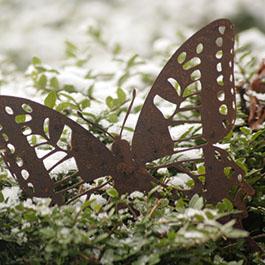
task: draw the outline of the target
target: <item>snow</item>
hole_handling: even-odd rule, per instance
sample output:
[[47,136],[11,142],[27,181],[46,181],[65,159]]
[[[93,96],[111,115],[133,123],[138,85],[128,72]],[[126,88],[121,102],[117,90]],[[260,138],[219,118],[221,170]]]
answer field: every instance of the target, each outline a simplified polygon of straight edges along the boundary
[[98,194],[91,194],[89,198],[90,201],[94,201],[91,203],[94,204],[92,203],[99,205],[103,205],[107,203],[107,200],[102,196]]
[[[70,158],[61,163],[52,170],[52,174],[61,173],[66,173],[70,170],[77,170],[77,166],[74,158]],[[51,168],[54,165],[61,159],[65,156],[66,156],[66,154],[61,152],[57,152],[53,154],[44,159],[44,165],[47,170]],[[48,153],[52,151],[50,150],[46,150],[38,149],[37,152],[36,151],[38,157],[40,158],[47,154]]]
[[62,87],[62,88],[66,85],[71,85],[75,87],[78,91],[84,91],[91,86],[94,82],[93,80],[83,79],[85,78],[81,76],[76,73],[75,69],[67,69],[67,68],[62,72],[60,72],[60,74],[56,76],[58,80]]
[[254,96],[257,97],[258,100],[265,101],[265,93],[258,93],[253,91],[249,91],[249,94]]
[[133,192],[128,196],[132,199],[141,198],[145,195],[141,192],[139,191],[135,191]]
[[251,29],[241,32],[239,39],[239,45],[241,46],[246,45],[250,46],[253,51],[254,54],[258,56],[258,58],[264,58],[265,54],[265,36],[263,32],[256,28],[251,28]]
[[169,172],[167,168],[159,168],[157,171],[157,173],[164,175],[168,174]]
[[45,1],[39,0],[32,1],[28,0],[23,1],[23,5],[20,1],[10,0],[11,1],[1,3],[1,17],[0,22],[1,36],[0,51],[18,56],[21,61],[20,65],[25,65],[33,55],[38,55],[44,59],[44,61],[55,62],[61,60],[65,54],[62,48],[66,39],[82,44],[89,42],[87,32],[89,28],[103,28],[109,45],[120,41],[125,50],[133,50],[141,54],[148,53],[149,44],[155,39],[165,39],[164,44],[156,44],[165,47],[167,40],[175,38],[175,32],[186,26],[198,28],[203,24],[220,17],[234,17],[244,12],[249,14],[259,20],[261,25],[265,24],[263,12],[264,3],[263,0],[257,0],[254,2],[250,0],[237,0],[233,1],[225,0],[218,0],[214,1],[202,0],[193,1],[157,0],[158,1],[144,0],[129,1],[117,0],[114,5],[112,1],[83,1],[73,2],[65,0],[59,0],[55,1],[49,0]]
[[[200,127],[202,125],[194,124],[189,124],[185,123],[187,124],[180,125],[173,127],[170,128],[170,134],[173,140],[179,140],[181,136],[192,128],[193,128],[192,132],[193,131]],[[197,134],[201,134],[202,133],[200,129],[199,131],[198,129]],[[184,138],[189,138],[189,135],[188,135]]]
[[191,181],[192,179],[191,177],[184,173],[179,173],[175,176],[169,177],[167,183],[168,186],[171,186],[180,188],[184,189],[188,189],[190,187],[187,184],[187,182]]
[[213,146],[215,146],[220,148],[226,150],[230,148],[230,144],[229,143],[225,144],[222,144],[218,143]]
[[184,237],[189,238],[203,238],[205,237],[204,234],[198,231],[187,231],[184,233]]
[[4,197],[4,202],[2,203],[0,203],[0,209],[4,207],[12,206],[18,203],[19,199],[19,196],[21,192],[21,189],[17,186],[14,186],[10,187],[6,187],[1,190],[3,191],[1,191]]
[[174,151],[178,151],[180,152],[179,154],[181,155],[180,159],[182,160],[193,159],[197,159],[202,157],[202,150],[201,148],[197,148],[189,150],[186,150],[186,148],[178,148]]

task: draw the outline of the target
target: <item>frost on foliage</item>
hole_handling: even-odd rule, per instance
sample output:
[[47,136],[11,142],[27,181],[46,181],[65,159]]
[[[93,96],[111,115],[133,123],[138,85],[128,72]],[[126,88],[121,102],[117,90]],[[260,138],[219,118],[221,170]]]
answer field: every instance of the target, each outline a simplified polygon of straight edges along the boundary
[[167,168],[159,168],[157,171],[157,173],[164,175],[167,175],[169,172]]
[[[200,149],[195,149],[191,150],[183,151],[181,154],[181,159],[185,160],[188,159],[197,159],[202,157],[202,150]],[[185,150],[185,148],[176,148],[177,151]]]
[[190,181],[192,181],[192,178],[187,175],[188,174],[183,173],[179,173],[175,176],[168,177],[168,181],[166,182],[168,186],[178,187],[184,189],[186,189],[190,187],[186,184]]
[[[86,248],[86,255],[100,261],[103,264],[112,264],[109,262],[124,261],[128,258],[134,262],[148,260],[152,257],[157,261],[152,264],[158,264],[159,259],[167,253],[175,253],[184,248],[196,248],[205,243],[225,237],[236,236],[241,237],[246,235],[233,228],[233,221],[222,225],[216,221],[220,216],[217,210],[209,209],[199,209],[184,207],[177,211],[174,205],[168,204],[168,199],[162,197],[158,206],[158,199],[150,198],[137,191],[130,195],[121,197],[121,202],[129,201],[132,209],[138,210],[138,218],[134,220],[133,214],[128,208],[120,209],[116,212],[116,204],[111,201],[107,201],[108,196],[104,193],[102,195],[92,194],[88,200],[78,207],[71,205],[60,207],[48,207],[48,201],[42,200],[28,200],[23,203],[23,215],[21,215],[21,206],[6,209],[4,213],[0,210],[0,214],[12,219],[12,229],[5,236],[6,240],[10,239],[31,246],[29,251],[41,248],[44,255],[60,256],[69,255],[78,255],[80,249]],[[0,228],[0,239],[5,232],[6,226]],[[35,243],[32,233],[39,239]],[[147,259],[143,259],[142,255],[146,255]],[[67,251],[71,247],[71,252]],[[199,196],[196,200],[200,200]]]
[[[192,130],[196,130],[201,126],[197,124],[184,124],[182,125],[181,125],[173,127],[170,128],[170,133],[172,137],[173,140],[179,140],[181,136],[187,132],[187,131]],[[202,132],[202,131],[200,128],[197,132],[197,134],[201,134]]]
[[[77,170],[77,166],[74,158],[70,158],[65,161],[57,166],[52,171],[53,174],[63,173],[67,173],[70,170]],[[51,156],[47,157],[44,162],[44,164],[47,169],[52,168],[52,166],[56,164],[62,157],[62,155],[59,151]],[[51,151],[49,150],[44,150],[38,149],[36,152],[38,156],[38,157],[42,157]]]
[[131,199],[142,198],[144,197],[144,194],[142,192],[138,191],[135,191],[131,193],[130,196]]
[[0,208],[12,206],[18,203],[19,201],[19,196],[21,192],[21,190],[18,186],[14,186],[12,187],[7,187],[3,188],[1,192],[2,192],[4,198],[4,202],[2,203],[0,203]]
[[102,205],[101,206],[107,203],[107,200],[105,198],[98,194],[91,194],[89,198],[90,201],[92,201],[92,205],[94,203],[98,205]]

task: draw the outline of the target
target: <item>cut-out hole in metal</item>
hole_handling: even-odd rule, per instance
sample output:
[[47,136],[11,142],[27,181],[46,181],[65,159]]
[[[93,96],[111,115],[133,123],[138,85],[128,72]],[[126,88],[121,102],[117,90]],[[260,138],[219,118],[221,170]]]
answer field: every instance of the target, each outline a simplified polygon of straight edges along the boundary
[[228,110],[227,105],[223,104],[219,107],[219,113],[223,115],[227,115],[228,114]]
[[216,52],[216,57],[217,59],[221,59],[223,56],[223,52],[224,51],[220,50]]
[[201,63],[201,61],[199,57],[195,57],[191,59],[184,64],[183,67],[184,70],[188,70],[197,66]]
[[5,112],[10,115],[13,115],[14,113],[13,109],[9,106],[6,106],[5,108]]
[[204,48],[202,43],[199,43],[196,48],[196,52],[197,54],[201,54],[203,52],[203,48]]
[[[21,174],[25,181],[26,180],[29,178],[29,172],[27,170],[23,169],[21,170]],[[31,183],[32,187],[33,187],[33,186]],[[30,187],[29,184],[28,186]]]
[[162,113],[165,118],[169,118],[174,112],[176,108],[176,105],[168,101],[157,95],[156,95],[154,99],[154,104],[158,110]]
[[31,112],[33,111],[31,106],[27,104],[23,103],[25,104],[22,104],[22,108],[25,112],[29,113],[33,113]]
[[181,64],[185,62],[187,54],[186,52],[182,52],[177,58],[178,63]]

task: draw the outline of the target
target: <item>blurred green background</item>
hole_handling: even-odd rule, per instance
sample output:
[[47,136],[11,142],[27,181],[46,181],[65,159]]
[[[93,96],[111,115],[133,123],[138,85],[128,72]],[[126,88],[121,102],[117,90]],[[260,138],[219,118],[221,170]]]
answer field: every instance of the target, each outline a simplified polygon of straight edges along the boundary
[[91,28],[101,28],[109,42],[119,42],[124,49],[146,56],[152,44],[159,39],[165,40],[174,38],[173,34],[179,34],[185,32],[185,36],[198,29],[212,20],[222,17],[230,18],[235,23],[237,31],[242,33],[242,42],[255,46],[255,50],[261,58],[265,53],[265,18],[264,14],[265,0],[259,0],[185,0],[136,0],[132,1],[120,0],[36,0],[0,0],[0,55],[9,58],[21,70],[25,70],[33,55],[37,55],[49,63],[56,63],[64,57],[64,44],[66,40],[80,44],[88,42],[86,35]]

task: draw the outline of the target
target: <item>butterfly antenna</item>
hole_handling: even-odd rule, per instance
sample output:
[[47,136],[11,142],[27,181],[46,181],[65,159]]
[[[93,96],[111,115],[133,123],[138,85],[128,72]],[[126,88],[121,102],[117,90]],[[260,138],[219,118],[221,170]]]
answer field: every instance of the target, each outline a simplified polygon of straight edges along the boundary
[[108,132],[106,130],[95,123],[85,118],[81,112],[79,111],[77,112],[79,117],[81,118],[89,124],[101,131],[105,134],[109,136],[114,140],[114,137]]
[[136,95],[136,91],[134,88],[132,95],[132,99],[128,109],[122,125],[121,130],[119,136],[121,138],[124,127],[128,117],[133,105]]

